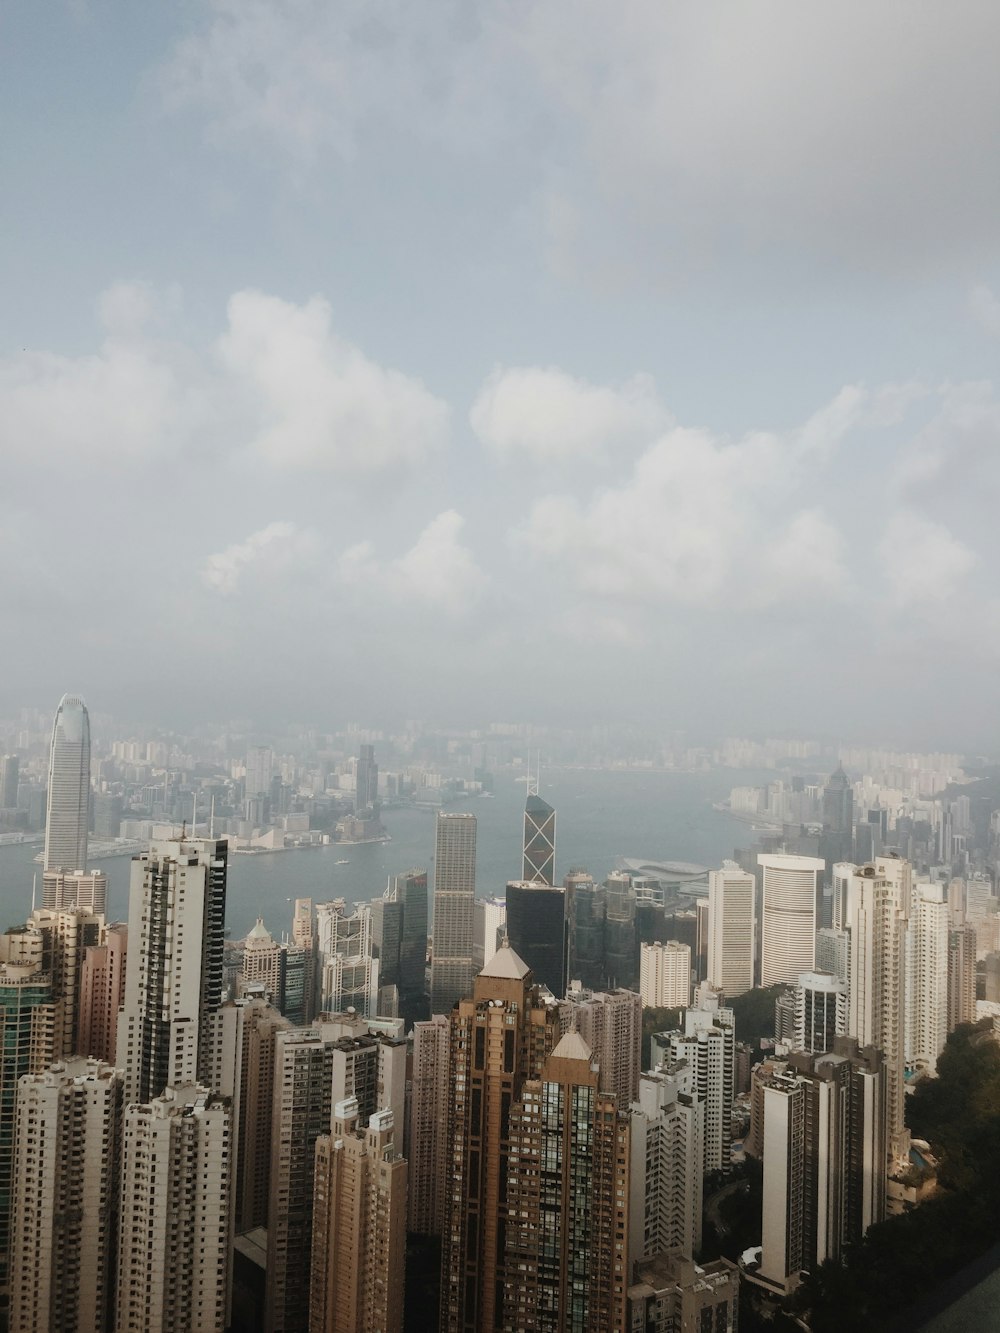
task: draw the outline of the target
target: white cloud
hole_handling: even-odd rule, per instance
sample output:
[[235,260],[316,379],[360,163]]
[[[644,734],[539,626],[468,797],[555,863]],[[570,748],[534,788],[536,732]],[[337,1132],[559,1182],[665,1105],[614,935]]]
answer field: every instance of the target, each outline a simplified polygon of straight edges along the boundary
[[387,596],[401,606],[418,604],[454,615],[466,614],[478,603],[489,581],[471,551],[460,539],[465,520],[455,510],[447,510],[436,516],[423,530],[412,547],[402,555],[387,562],[380,561],[371,542],[362,542],[344,550],[337,563],[337,573],[341,583],[354,587],[364,599],[373,592]]
[[594,385],[554,368],[497,368],[489,376],[471,409],[470,422],[479,439],[502,458],[513,460],[522,454],[539,463],[576,462],[605,456],[611,447],[647,442],[667,424],[669,417],[657,396],[652,378],[639,374],[618,387]]
[[969,298],[969,307],[974,319],[978,322],[985,332],[994,337],[1000,337],[1000,301],[988,286],[978,285],[971,292]]
[[942,525],[911,511],[902,510],[893,515],[878,546],[878,552],[891,599],[897,607],[908,608],[923,602],[943,602],[955,596],[976,564],[976,554]]
[[209,589],[223,595],[234,594],[245,581],[282,575],[313,562],[318,552],[318,540],[314,534],[287,521],[275,521],[248,536],[244,541],[230,545],[222,551],[209,556],[202,570],[201,578]]
[[261,425],[252,445],[269,463],[282,468],[319,468],[355,475],[419,463],[446,443],[449,409],[417,380],[377,364],[332,331],[330,306],[316,296],[302,307],[256,291],[235,293],[229,303],[229,329],[218,345],[221,359],[228,372],[245,386]]

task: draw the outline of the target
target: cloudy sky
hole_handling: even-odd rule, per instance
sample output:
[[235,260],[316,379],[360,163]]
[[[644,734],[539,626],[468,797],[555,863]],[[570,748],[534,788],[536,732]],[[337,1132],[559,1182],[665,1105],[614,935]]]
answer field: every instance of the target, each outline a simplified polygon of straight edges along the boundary
[[0,327],[0,552],[4,565],[0,708],[47,704],[76,689],[99,711],[174,722],[221,717],[644,720],[706,733],[777,728],[924,744],[999,746],[1000,258],[1000,10],[990,1],[619,0],[199,0],[143,6],[118,0],[12,0],[0,21],[3,174]]

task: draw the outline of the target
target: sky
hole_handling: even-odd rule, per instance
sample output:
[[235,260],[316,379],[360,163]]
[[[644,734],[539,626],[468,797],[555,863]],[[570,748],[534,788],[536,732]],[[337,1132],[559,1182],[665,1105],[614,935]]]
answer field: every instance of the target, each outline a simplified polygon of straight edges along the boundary
[[0,258],[0,709],[53,705],[69,690],[100,712],[177,724],[236,716],[266,720],[635,721],[707,735],[776,730],[907,744],[1000,748],[1000,606],[997,511],[1000,494],[1000,79],[1000,8],[987,1],[620,0],[194,0],[151,6],[112,0],[10,0],[0,17],[1,246]]

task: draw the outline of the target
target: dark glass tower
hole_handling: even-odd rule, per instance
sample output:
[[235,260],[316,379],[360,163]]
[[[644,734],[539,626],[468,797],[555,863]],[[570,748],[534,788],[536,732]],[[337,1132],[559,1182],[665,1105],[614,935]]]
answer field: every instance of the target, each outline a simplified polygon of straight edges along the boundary
[[574,870],[565,879],[573,925],[569,969],[569,980],[579,980],[588,990],[603,991],[608,983],[605,962],[605,926],[606,896],[604,886],[596,883],[586,871]]
[[549,885],[554,885],[555,824],[556,818],[555,809],[535,793],[530,791],[526,800],[524,817],[523,861],[522,880]]
[[531,969],[537,983],[544,985],[559,999],[565,995],[567,983],[568,947],[567,890],[563,887],[528,881],[512,881],[507,884],[506,897],[507,908],[506,925],[510,946]]
[[356,766],[356,795],[355,812],[358,817],[378,818],[379,812],[378,789],[378,766],[374,757],[374,746],[370,744],[362,744]]
[[842,767],[838,766],[837,770],[832,774],[823,792],[823,852],[828,868],[838,862],[849,862],[853,860],[853,791],[850,781]]
[[613,987],[636,990],[639,983],[639,943],[635,893],[627,874],[613,872],[605,882],[606,904],[605,933],[605,960],[608,984]]

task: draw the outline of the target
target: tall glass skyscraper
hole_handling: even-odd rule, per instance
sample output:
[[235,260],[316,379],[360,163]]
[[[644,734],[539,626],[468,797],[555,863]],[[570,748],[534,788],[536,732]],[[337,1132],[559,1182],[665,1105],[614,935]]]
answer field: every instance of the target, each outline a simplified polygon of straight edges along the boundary
[[554,885],[555,810],[535,792],[529,792],[526,801],[524,816],[523,862],[522,880],[550,885]]
[[473,814],[438,812],[436,825],[432,965],[431,970],[431,1012],[448,1014],[457,1002],[471,994],[473,977],[472,962],[477,820]]
[[90,736],[89,717],[84,702],[76,696],[63,695],[54,720],[49,760],[44,865],[44,870],[86,871],[90,791]]

